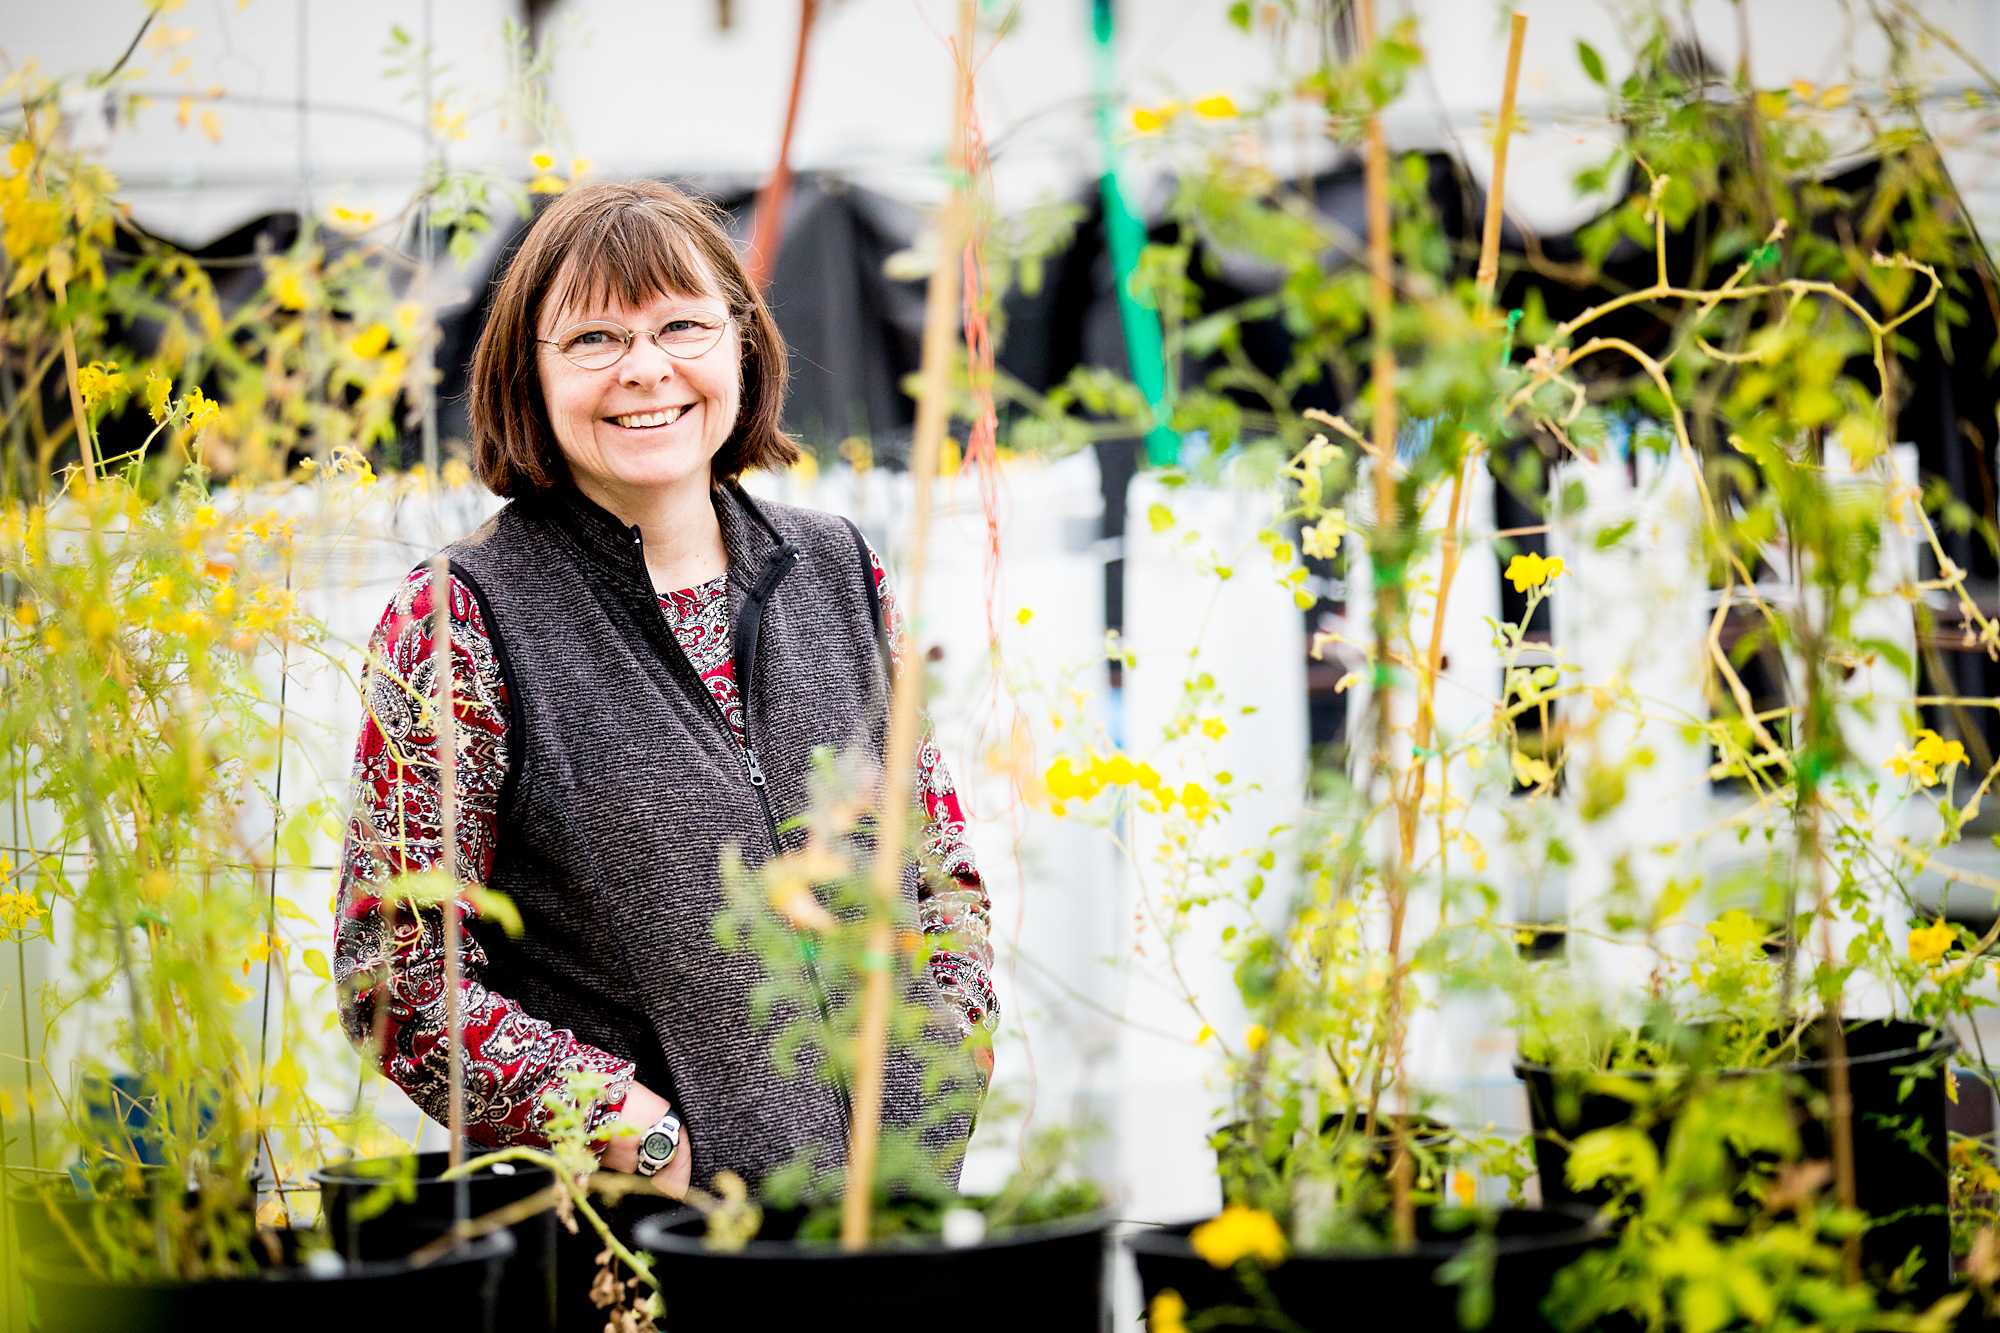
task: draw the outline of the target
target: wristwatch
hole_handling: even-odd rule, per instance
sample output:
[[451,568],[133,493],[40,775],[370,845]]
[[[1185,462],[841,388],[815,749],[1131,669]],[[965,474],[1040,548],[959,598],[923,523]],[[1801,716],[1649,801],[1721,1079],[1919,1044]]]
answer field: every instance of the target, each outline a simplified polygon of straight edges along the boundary
[[674,1111],[669,1110],[644,1132],[637,1155],[635,1173],[643,1177],[651,1177],[667,1165],[677,1151],[683,1134],[683,1121]]

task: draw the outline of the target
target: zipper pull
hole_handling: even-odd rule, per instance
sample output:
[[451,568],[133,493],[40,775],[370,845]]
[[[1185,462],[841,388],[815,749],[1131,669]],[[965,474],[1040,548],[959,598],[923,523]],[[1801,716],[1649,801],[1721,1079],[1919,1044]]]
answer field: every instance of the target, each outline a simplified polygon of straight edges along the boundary
[[744,751],[749,778],[752,786],[761,789],[766,785],[766,778],[753,749],[746,745]]

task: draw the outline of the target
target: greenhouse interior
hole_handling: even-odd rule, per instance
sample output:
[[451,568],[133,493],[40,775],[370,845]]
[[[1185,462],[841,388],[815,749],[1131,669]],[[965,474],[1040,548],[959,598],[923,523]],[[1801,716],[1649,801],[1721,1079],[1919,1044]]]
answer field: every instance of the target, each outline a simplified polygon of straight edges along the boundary
[[1979,0],[80,0],[6,9],[0,64],[0,1333],[259,1327],[672,1332],[800,1327],[1404,1333],[2000,1329],[2000,874],[2000,4]]

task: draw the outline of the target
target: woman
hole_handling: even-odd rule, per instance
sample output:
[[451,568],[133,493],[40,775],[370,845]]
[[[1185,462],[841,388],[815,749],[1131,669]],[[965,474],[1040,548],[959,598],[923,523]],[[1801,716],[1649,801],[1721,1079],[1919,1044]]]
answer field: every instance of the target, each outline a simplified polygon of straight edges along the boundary
[[[589,1114],[605,1132],[604,1167],[650,1174],[671,1194],[729,1168],[754,1182],[807,1149],[828,1166],[844,1159],[848,1107],[809,1067],[780,1078],[748,1002],[760,964],[717,947],[709,923],[724,904],[718,866],[730,847],[752,865],[793,846],[815,748],[860,749],[880,768],[887,721],[883,638],[900,648],[900,629],[879,558],[843,519],[751,499],[735,483],[745,468],[787,466],[799,453],[779,427],[788,367],[782,339],[713,212],[669,186],[647,182],[584,186],[559,198],[536,220],[501,280],[473,360],[470,391],[476,472],[509,506],[446,553],[457,765],[456,877],[505,894],[526,928],[510,938],[467,907],[461,988],[467,1135],[476,1145],[542,1144],[550,1094],[563,1095],[572,1071],[600,1071],[609,1089]],[[428,563],[403,582],[373,637],[340,897],[336,973],[347,1032],[424,1111],[446,1120],[448,1047],[441,911],[384,904],[383,881],[442,862],[437,742],[425,703],[434,696],[434,589]],[[991,1045],[967,1037],[995,1026],[985,897],[951,781],[926,727],[919,760],[925,863],[905,867],[903,890],[924,930],[939,937],[924,992],[949,1021],[939,1036],[972,1047],[990,1078]],[[926,1103],[915,1062],[903,1054],[887,1070],[884,1121],[916,1123]],[[955,1166],[964,1121],[928,1137]]]

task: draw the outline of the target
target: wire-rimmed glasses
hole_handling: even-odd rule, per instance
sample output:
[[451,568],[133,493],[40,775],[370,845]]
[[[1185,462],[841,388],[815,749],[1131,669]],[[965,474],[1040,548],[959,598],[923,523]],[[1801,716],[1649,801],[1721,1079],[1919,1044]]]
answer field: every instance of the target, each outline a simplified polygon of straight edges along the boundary
[[584,370],[602,370],[619,362],[639,336],[650,337],[662,351],[678,359],[695,359],[715,347],[733,316],[719,316],[703,310],[674,313],[656,330],[632,330],[610,320],[588,321],[563,330],[553,339],[535,340],[554,348],[570,362]]

